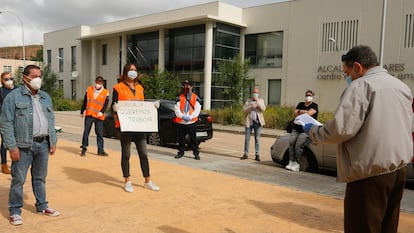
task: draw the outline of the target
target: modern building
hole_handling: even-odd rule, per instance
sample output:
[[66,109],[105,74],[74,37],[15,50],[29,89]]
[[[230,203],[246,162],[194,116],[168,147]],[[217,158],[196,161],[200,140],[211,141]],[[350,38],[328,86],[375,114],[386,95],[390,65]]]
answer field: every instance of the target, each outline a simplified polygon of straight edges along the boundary
[[11,72],[14,77],[18,72],[22,72],[25,65],[33,64],[39,66],[40,64],[40,62],[32,61],[28,61],[12,59],[4,59],[0,58],[0,66],[1,68],[0,73],[7,72]]
[[[92,26],[77,26],[44,34],[44,60],[59,76],[60,87],[64,89],[65,98],[81,99],[87,86],[91,84],[97,75],[103,76],[110,88],[115,84],[124,64],[128,62],[135,62],[142,73],[154,69],[155,65],[178,75],[182,79],[192,80],[196,85],[196,90],[203,100],[204,110],[221,106],[224,100],[222,94],[225,87],[217,71],[217,64],[219,60],[231,58],[240,52],[244,58],[249,58],[251,62],[249,76],[261,90],[262,96],[268,105],[293,106],[303,100],[305,91],[309,88],[316,91],[315,101],[319,104],[321,111],[334,111],[345,85],[340,57],[353,46],[363,44],[371,46],[381,59],[381,64],[397,77],[414,89],[414,0],[395,0],[391,1],[375,0],[296,0],[245,8],[236,7],[219,1]],[[389,2],[384,9],[383,2]]]

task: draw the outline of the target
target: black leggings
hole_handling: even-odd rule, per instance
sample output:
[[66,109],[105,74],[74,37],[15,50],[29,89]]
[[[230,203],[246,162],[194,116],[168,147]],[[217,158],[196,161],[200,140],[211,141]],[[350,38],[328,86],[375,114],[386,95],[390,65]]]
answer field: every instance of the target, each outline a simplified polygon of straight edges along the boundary
[[144,177],[148,177],[150,176],[148,156],[147,150],[146,133],[126,132],[121,132],[121,137],[120,139],[122,150],[121,166],[123,174],[123,177],[130,177],[130,165],[129,161],[131,153],[131,142],[135,142],[136,148],[139,156],[141,168]]

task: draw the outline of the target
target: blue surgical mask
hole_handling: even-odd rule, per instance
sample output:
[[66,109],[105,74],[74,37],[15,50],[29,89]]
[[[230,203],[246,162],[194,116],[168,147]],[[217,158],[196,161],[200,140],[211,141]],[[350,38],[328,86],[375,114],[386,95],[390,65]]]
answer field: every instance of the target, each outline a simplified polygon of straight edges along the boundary
[[131,70],[129,71],[128,72],[128,78],[132,79],[132,80],[136,78],[137,76],[137,71]]
[[258,93],[254,93],[251,95],[255,98],[258,98],[259,96],[259,94]]
[[351,76],[346,76],[345,79],[347,83],[348,87],[350,85],[352,81],[353,81]]

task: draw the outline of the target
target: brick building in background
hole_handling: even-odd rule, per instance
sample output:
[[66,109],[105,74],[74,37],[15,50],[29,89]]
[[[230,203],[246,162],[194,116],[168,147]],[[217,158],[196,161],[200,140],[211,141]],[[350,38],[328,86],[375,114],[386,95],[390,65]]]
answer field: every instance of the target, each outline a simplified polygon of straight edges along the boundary
[[[0,47],[0,58],[7,59],[19,60],[23,60],[23,54],[22,56],[23,51],[22,46],[14,46],[10,47]],[[40,50],[43,49],[43,45],[27,45],[26,47],[25,45],[25,50],[26,60],[30,60],[32,56],[33,57],[36,57],[36,53]]]

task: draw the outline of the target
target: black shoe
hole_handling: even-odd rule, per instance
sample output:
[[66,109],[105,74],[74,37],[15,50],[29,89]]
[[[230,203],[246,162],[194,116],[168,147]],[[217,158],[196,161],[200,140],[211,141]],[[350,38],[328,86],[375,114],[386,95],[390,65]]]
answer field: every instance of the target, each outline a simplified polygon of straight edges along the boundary
[[98,152],[98,156],[108,156],[109,154],[107,152],[103,151],[102,152]]
[[246,155],[244,155],[239,159],[243,160],[248,159],[248,156]]
[[197,154],[195,155],[194,155],[196,160],[200,160],[200,156]]
[[178,152],[178,153],[175,157],[175,159],[178,159],[184,156],[184,153],[182,152]]
[[257,161],[261,161],[259,156],[256,156],[255,159]]
[[85,156],[87,149],[88,148],[82,148],[81,155],[81,156]]

